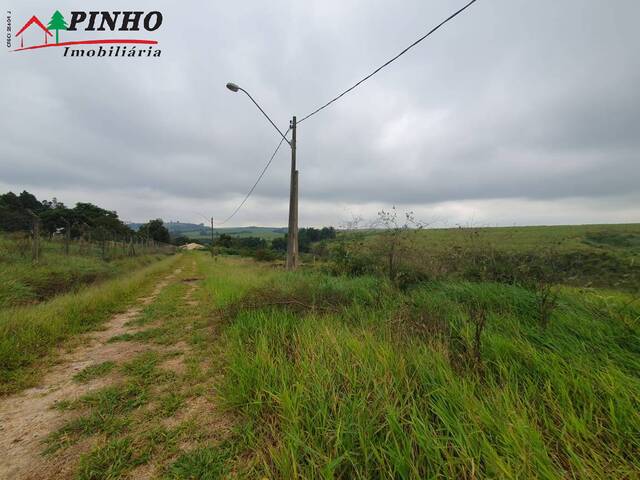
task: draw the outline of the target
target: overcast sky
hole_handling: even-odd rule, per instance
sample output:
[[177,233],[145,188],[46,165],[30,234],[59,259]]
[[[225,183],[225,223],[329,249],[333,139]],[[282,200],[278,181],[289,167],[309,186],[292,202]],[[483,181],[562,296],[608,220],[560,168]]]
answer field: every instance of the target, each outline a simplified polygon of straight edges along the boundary
[[[381,207],[415,211],[421,220],[446,225],[464,224],[485,225],[640,222],[640,3],[636,0],[479,0],[473,7],[347,96],[298,127],[301,226],[339,225],[355,214],[371,219]],[[9,53],[4,45],[0,60],[0,191],[27,189],[42,198],[56,197],[69,205],[86,200],[117,211],[124,220],[144,221],[150,218],[202,222],[201,215],[220,220],[231,213],[257,177],[280,138],[245,95],[224,89],[229,80],[248,89],[284,130],[293,114],[304,116],[404,48],[466,2],[462,0],[261,0],[237,2],[96,1],[88,2],[59,0],[54,4],[68,20],[72,9],[161,10],[165,20],[159,31],[136,36],[160,40],[161,58],[63,58],[61,48]],[[284,147],[246,205],[228,225],[287,225],[290,151]],[[34,13],[46,23],[54,12],[50,1],[4,0],[5,10],[11,10],[15,31]],[[94,32],[59,32],[63,40],[98,37]]]

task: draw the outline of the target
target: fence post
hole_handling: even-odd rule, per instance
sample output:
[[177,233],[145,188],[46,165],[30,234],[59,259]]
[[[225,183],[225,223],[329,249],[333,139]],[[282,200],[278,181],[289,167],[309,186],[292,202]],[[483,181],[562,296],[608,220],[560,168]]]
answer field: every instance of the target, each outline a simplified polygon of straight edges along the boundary
[[68,256],[70,252],[69,251],[69,247],[71,232],[71,228],[70,223],[69,221],[65,219],[66,228],[65,230],[64,247],[65,255]]
[[40,224],[39,219],[35,218],[34,221],[34,247],[33,260],[38,261],[40,257]]
[[29,212],[33,215],[32,226],[33,239],[32,244],[32,260],[37,262],[39,260],[40,254],[40,220],[33,212]]

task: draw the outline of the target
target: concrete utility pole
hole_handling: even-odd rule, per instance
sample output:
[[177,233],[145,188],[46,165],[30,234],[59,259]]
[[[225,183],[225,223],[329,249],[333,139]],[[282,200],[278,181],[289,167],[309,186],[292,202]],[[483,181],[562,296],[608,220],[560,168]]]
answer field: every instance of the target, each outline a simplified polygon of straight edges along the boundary
[[292,270],[296,269],[298,262],[298,172],[296,162],[297,123],[296,116],[293,116],[290,125],[292,132],[292,138],[290,143],[291,149],[291,168],[290,191],[289,219],[288,228],[287,260],[286,263],[287,269]]
[[291,147],[291,170],[290,193],[289,218],[288,229],[287,257],[286,266],[288,270],[295,270],[298,265],[298,253],[299,249],[298,242],[298,172],[296,164],[296,154],[297,120],[295,115],[290,122],[290,128],[292,131],[292,139],[290,142],[279,128],[275,124],[262,108],[253,98],[248,92],[234,83],[227,83],[226,87],[233,92],[241,91],[245,93],[278,132],[281,136]]

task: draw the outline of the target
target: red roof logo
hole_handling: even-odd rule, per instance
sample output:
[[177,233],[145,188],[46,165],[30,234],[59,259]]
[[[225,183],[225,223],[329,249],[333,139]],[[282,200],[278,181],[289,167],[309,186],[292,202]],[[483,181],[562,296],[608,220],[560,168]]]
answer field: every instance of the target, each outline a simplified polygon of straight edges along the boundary
[[[20,36],[26,30],[34,24],[38,26],[44,33],[45,44],[49,43],[48,42],[48,36],[53,36],[52,34],[38,18],[34,14],[27,22],[18,32],[16,35],[16,37]],[[21,48],[25,46],[24,45],[23,39],[21,36]]]

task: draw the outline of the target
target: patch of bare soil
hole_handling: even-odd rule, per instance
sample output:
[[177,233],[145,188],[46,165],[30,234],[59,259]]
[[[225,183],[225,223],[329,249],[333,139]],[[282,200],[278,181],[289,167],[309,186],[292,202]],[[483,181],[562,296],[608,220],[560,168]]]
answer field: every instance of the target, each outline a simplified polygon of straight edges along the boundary
[[0,479],[7,480],[61,478],[68,478],[78,459],[78,450],[53,457],[43,457],[43,441],[49,434],[62,426],[71,414],[54,409],[56,402],[76,399],[89,392],[103,387],[113,381],[113,377],[99,378],[82,385],[73,380],[74,375],[88,366],[108,361],[122,362],[149,348],[150,346],[133,342],[106,343],[111,337],[125,333],[134,333],[136,329],[126,324],[141,313],[142,307],[151,303],[168,284],[182,270],[178,269],[158,283],[151,294],[137,301],[137,305],[120,314],[114,316],[105,326],[103,330],[86,335],[82,346],[71,352],[60,352],[61,362],[50,369],[38,386],[0,400]]

